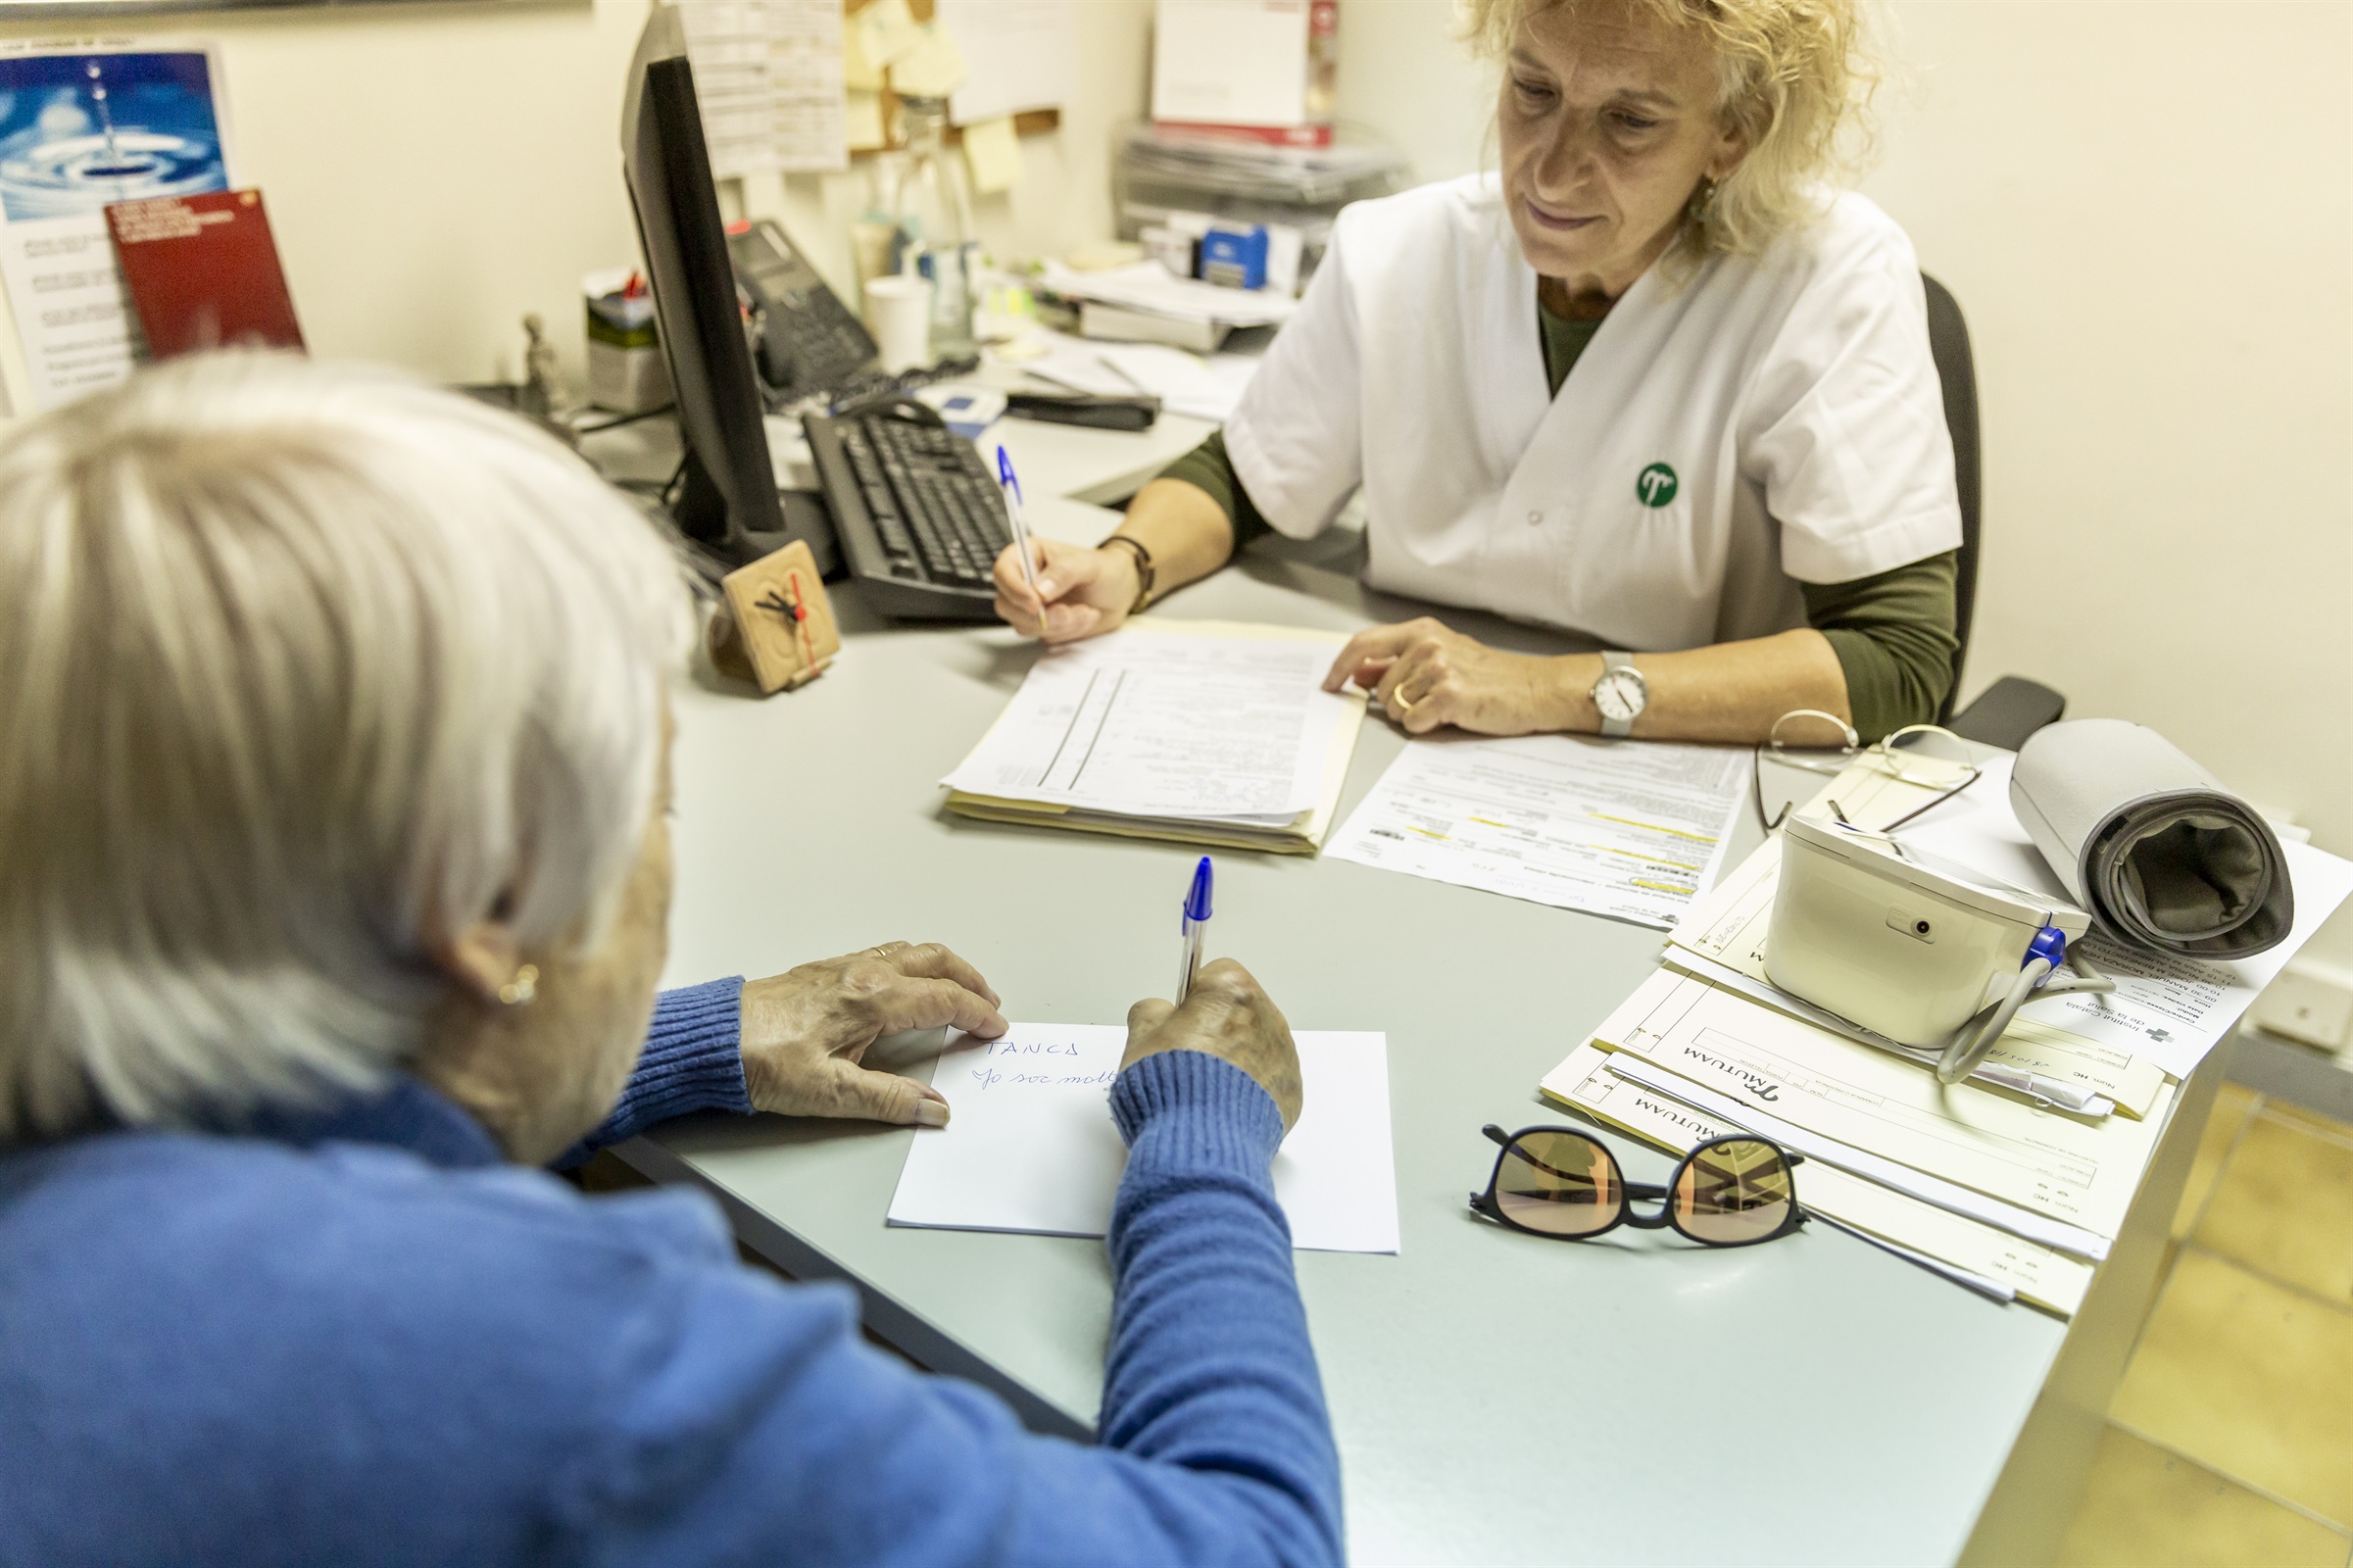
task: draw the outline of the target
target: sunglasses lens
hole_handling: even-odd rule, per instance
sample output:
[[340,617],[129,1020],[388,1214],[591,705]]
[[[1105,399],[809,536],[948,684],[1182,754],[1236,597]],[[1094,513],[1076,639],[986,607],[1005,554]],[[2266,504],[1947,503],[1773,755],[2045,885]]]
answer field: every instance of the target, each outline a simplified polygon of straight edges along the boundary
[[1752,1242],[1773,1234],[1786,1224],[1795,1204],[1793,1177],[1786,1160],[1774,1147],[1754,1140],[1734,1139],[1702,1147],[1682,1170],[1670,1199],[1677,1227],[1696,1240],[1720,1245]]
[[1624,1201],[1617,1168],[1605,1150],[1580,1135],[1563,1132],[1532,1132],[1515,1139],[1502,1155],[1495,1180],[1496,1204],[1505,1218],[1526,1229],[1561,1236],[1591,1235],[1614,1222]]

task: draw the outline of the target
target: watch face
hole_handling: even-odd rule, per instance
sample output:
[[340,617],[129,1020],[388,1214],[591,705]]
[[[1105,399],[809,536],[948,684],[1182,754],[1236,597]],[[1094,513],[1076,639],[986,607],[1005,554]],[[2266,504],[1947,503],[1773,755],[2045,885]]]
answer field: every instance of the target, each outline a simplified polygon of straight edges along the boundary
[[1640,714],[1645,705],[1646,689],[1640,672],[1629,668],[1614,668],[1606,672],[1593,689],[1592,694],[1597,710],[1604,718],[1612,720],[1631,720]]

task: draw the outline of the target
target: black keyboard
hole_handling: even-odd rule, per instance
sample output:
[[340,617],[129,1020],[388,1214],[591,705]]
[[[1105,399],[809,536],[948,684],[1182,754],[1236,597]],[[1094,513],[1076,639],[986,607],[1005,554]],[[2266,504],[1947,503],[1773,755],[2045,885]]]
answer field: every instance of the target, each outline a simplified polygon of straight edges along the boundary
[[895,398],[833,416],[806,416],[805,430],[849,568],[877,612],[901,619],[994,619],[992,570],[997,556],[1012,541],[998,483],[973,444],[949,430],[937,412],[912,398]]

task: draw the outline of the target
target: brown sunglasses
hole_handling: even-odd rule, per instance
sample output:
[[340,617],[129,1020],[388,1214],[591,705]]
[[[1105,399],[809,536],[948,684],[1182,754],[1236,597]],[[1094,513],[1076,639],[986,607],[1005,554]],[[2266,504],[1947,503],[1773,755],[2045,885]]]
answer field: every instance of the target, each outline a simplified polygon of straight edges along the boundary
[[[1665,1186],[1626,1182],[1611,1151],[1591,1137],[1564,1127],[1530,1127],[1509,1135],[1493,1123],[1482,1130],[1500,1150],[1487,1191],[1469,1196],[1472,1211],[1512,1229],[1556,1239],[1587,1240],[1625,1224],[1643,1229],[1672,1228],[1689,1239],[1712,1247],[1738,1247],[1776,1239],[1796,1230],[1808,1217],[1796,1200],[1793,1167],[1803,1160],[1767,1140],[1743,1135],[1703,1144],[1686,1154]],[[1628,1200],[1665,1200],[1662,1212],[1636,1213]]]

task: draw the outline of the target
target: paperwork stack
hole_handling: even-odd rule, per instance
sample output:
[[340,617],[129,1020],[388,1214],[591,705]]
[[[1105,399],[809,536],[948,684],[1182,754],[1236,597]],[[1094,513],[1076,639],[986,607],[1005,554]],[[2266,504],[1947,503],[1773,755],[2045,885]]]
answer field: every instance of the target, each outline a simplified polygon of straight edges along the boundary
[[1177,214],[1196,213],[1246,223],[1278,224],[1300,230],[1305,242],[1302,280],[1321,257],[1337,214],[1347,204],[1390,194],[1405,186],[1410,165],[1403,154],[1388,147],[1357,145],[1305,148],[1268,146],[1231,138],[1172,132],[1139,124],[1123,132],[1114,161],[1113,205],[1120,238],[1138,239],[1146,227],[1166,225]]
[[1045,651],[996,723],[944,782],[950,810],[972,817],[1275,853],[1314,854],[1331,828],[1363,714],[1363,693],[1326,693],[1320,683],[1344,637],[1295,628],[1146,618],[1108,636]]

